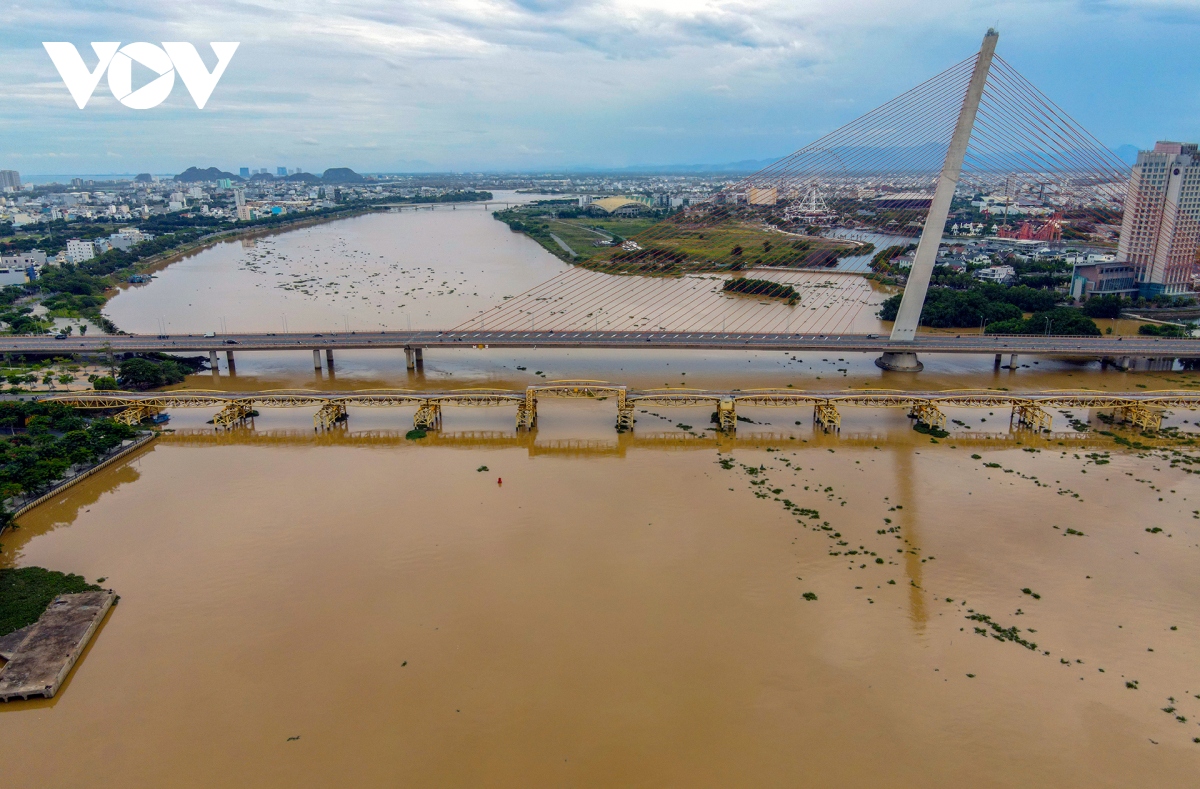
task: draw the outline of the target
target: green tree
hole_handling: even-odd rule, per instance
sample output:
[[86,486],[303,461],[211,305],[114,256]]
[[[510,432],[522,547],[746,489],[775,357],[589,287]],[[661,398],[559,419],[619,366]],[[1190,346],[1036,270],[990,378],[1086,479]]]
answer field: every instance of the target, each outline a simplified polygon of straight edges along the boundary
[[1121,312],[1125,305],[1121,297],[1115,294],[1101,296],[1093,296],[1086,301],[1082,308],[1085,315],[1092,318],[1114,319],[1119,318]]
[[182,364],[169,360],[155,360],[136,357],[122,361],[119,371],[118,381],[128,389],[143,390],[183,382],[188,371]]
[[1036,313],[1028,319],[1015,319],[989,324],[984,331],[990,334],[1040,334],[1086,336],[1100,336],[1101,332],[1092,319],[1083,314],[1081,310],[1065,307],[1060,307],[1048,311]]

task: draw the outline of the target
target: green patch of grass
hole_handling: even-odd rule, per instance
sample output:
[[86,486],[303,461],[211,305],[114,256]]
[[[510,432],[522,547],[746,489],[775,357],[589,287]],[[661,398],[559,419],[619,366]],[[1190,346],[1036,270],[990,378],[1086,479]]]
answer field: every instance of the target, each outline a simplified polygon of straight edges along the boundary
[[0,569],[0,637],[34,623],[57,595],[100,590],[99,586],[89,584],[83,577],[37,567],[27,567],[15,569]]

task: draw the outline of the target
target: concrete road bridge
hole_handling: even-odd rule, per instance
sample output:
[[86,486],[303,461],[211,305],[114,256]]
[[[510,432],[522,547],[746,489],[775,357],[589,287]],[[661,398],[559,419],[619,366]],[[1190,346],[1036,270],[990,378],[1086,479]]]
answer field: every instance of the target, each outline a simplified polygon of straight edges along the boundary
[[998,365],[1006,354],[1012,366],[1021,354],[1061,356],[1107,360],[1120,367],[1130,367],[1138,359],[1200,358],[1200,339],[1179,339],[1152,337],[955,334],[919,334],[912,340],[901,342],[876,334],[799,334],[740,332],[596,331],[423,331],[240,333],[209,336],[200,334],[79,336],[58,340],[48,336],[0,336],[0,353],[41,354],[207,353],[214,365],[219,351],[232,363],[236,352],[311,351],[316,369],[322,366],[322,351],[327,365],[332,366],[335,350],[404,350],[409,370],[423,362],[423,349],[454,348],[662,350],[668,349],[852,353],[883,353],[993,354]]
[[1164,408],[1200,409],[1200,391],[1168,390],[1124,392],[1069,390],[1013,392],[980,389],[919,391],[860,389],[836,391],[810,391],[795,389],[706,390],[677,388],[639,389],[602,381],[553,381],[519,390],[479,388],[432,391],[397,389],[329,391],[295,389],[248,392],[185,389],[148,392],[93,391],[57,394],[41,398],[42,402],[57,402],[80,408],[117,410],[117,419],[133,425],[168,408],[217,408],[213,423],[218,429],[243,425],[261,408],[290,407],[315,407],[314,429],[329,429],[348,419],[348,408],[415,407],[414,429],[440,430],[444,407],[515,407],[517,430],[529,430],[535,428],[539,400],[557,398],[590,398],[597,401],[613,400],[618,431],[633,431],[635,407],[710,407],[715,410],[717,430],[728,433],[737,431],[737,407],[812,407],[815,424],[828,431],[841,429],[841,407],[906,408],[910,417],[931,428],[945,428],[946,418],[943,408],[1010,408],[1012,424],[1042,430],[1051,427],[1049,408],[1113,409],[1120,420],[1149,431],[1161,426]]

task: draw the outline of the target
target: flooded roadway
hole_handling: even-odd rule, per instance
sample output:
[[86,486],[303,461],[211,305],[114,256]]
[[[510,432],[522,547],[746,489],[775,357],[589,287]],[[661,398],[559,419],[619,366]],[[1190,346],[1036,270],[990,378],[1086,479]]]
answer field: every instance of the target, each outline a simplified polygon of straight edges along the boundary
[[[169,433],[134,460],[107,470],[32,513],[3,538],[2,564],[44,566],[105,579],[122,599],[56,699],[0,706],[6,786],[329,786],[664,786],[1097,786],[1189,786],[1200,769],[1200,588],[1196,413],[1171,414],[1166,438],[1147,440],[1085,412],[1056,412],[1052,436],[1011,435],[1006,411],[950,411],[950,435],[940,440],[915,432],[901,410],[844,409],[841,436],[815,432],[808,409],[743,409],[737,439],[716,439],[706,409],[639,409],[635,433],[616,436],[611,402],[546,401],[534,437],[515,434],[511,409],[447,409],[443,434],[406,441],[410,409],[352,409],[345,429],[315,435],[309,409],[264,410],[251,432],[212,433],[209,412],[176,410]],[[308,354],[252,354],[188,384],[224,388],[521,385],[558,377],[602,378],[638,386],[845,388],[851,386],[1155,389],[1196,386],[1193,372],[1124,373],[1049,359],[995,372],[988,358],[933,358],[919,377],[882,373],[867,359],[774,354],[503,352],[427,353],[424,371],[408,374],[401,356],[340,354],[333,373],[313,374]],[[217,248],[168,269],[135,297],[180,306],[206,270],[238,265]],[[274,270],[241,273],[263,288],[211,299],[247,298],[245,321],[306,296],[274,287]],[[123,295],[108,310],[122,327],[155,330],[150,307],[121,313]],[[384,215],[398,250],[428,230]],[[529,240],[506,235],[518,259],[555,267]],[[302,303],[334,315],[328,293]],[[271,242],[288,258],[292,235]]]

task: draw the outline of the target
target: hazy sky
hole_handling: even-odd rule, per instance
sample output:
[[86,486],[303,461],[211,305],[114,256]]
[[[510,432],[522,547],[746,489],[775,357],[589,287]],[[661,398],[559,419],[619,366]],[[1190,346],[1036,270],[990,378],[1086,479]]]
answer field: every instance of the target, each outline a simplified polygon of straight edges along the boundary
[[[999,53],[1107,144],[1147,146],[1159,138],[1200,140],[1200,0],[613,0],[489,0],[197,2],[2,0],[0,52],[0,167],[35,173],[178,172],[187,166],[323,168],[346,165],[362,171],[526,169],[733,162],[784,155],[973,53],[992,24],[1001,31]],[[215,62],[208,41],[238,41],[241,45],[204,110],[197,110],[179,79],[167,102],[150,110],[129,110],[114,99],[103,79],[85,110],[78,110],[43,47],[42,41],[70,41],[94,67],[90,41],[193,41],[210,68]]]

